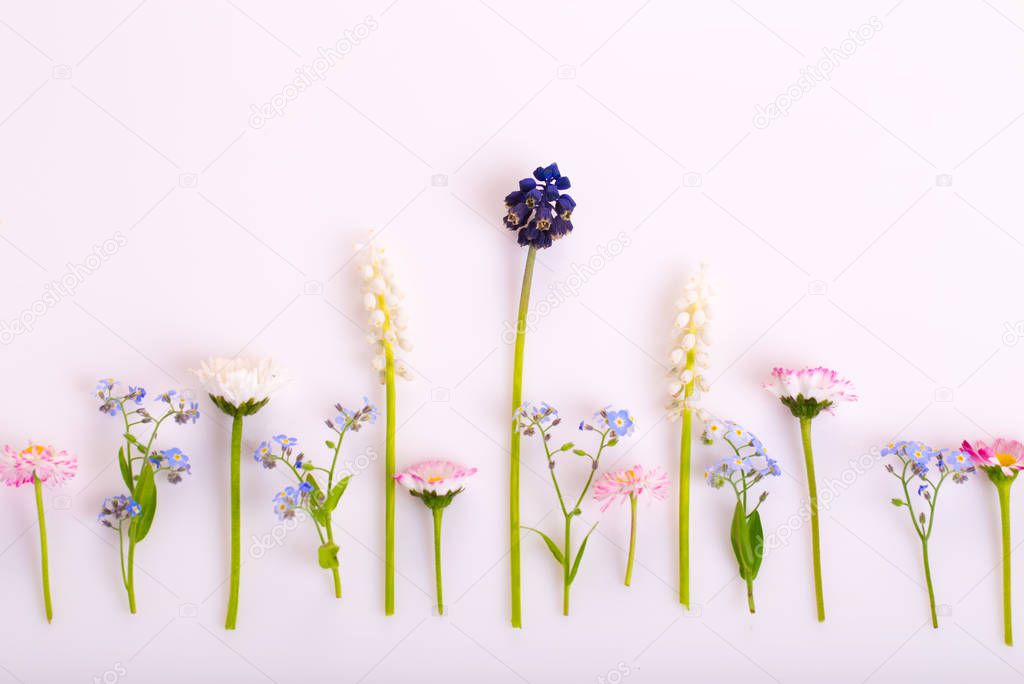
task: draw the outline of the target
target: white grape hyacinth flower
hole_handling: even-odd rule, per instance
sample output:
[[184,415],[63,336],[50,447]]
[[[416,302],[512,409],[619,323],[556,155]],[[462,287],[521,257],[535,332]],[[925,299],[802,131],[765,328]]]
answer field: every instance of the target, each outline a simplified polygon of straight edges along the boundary
[[707,264],[702,263],[697,274],[690,276],[683,290],[683,294],[676,304],[676,316],[673,329],[673,343],[669,358],[672,366],[669,372],[670,380],[668,388],[671,398],[668,407],[673,417],[680,415],[685,408],[693,408],[695,392],[706,392],[709,388],[705,374],[710,365],[710,357],[707,350],[711,341],[710,323],[712,314],[712,301],[714,293],[709,284],[707,276]]
[[[399,349],[408,352],[412,347],[407,335],[407,318],[403,303],[403,294],[395,279],[393,270],[383,247],[371,244],[355,244],[356,251],[365,251],[366,257],[361,269],[364,308],[367,312],[370,330],[366,339],[376,350],[371,364],[378,373],[381,384],[385,383],[386,356],[388,346],[394,352]],[[395,374],[407,380],[413,378],[407,364],[395,357]]]
[[201,362],[199,369],[192,371],[202,384],[204,389],[224,412],[230,414],[240,411],[246,415],[256,412],[292,378],[284,367],[270,358],[258,358],[252,359],[213,357]]

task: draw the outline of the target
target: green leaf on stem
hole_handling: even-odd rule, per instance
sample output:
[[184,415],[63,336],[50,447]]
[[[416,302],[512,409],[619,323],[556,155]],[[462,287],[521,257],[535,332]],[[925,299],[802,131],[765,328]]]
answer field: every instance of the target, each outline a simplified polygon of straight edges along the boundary
[[522,526],[524,529],[535,532],[540,535],[558,563],[560,564],[564,562],[562,553],[561,551],[552,539],[542,532],[534,528],[526,526]]
[[130,433],[125,433],[124,436],[128,442],[135,446],[141,453],[145,455],[149,453],[145,445],[142,444],[135,436]]
[[894,498],[890,500],[893,506],[900,507],[906,505],[906,502],[900,499]]
[[572,453],[579,456],[588,456],[589,454],[585,451],[581,449],[574,449],[573,448]]
[[134,489],[134,485],[131,468],[127,458],[125,455],[123,446],[118,450],[118,460],[121,476],[130,493]]
[[750,579],[755,579],[759,570],[763,559],[764,545],[763,530],[761,521],[759,511],[755,510],[747,519],[747,525],[750,547],[752,554],[750,570]]
[[613,438],[607,442],[605,446],[608,447],[613,447],[617,445],[618,444],[618,440],[617,438]]
[[333,450],[335,449],[335,443],[329,440],[325,441],[326,446],[330,449]]
[[341,497],[344,493],[352,476],[350,475],[342,479],[332,488],[322,506],[323,509],[329,512],[334,510],[337,506]]
[[754,578],[749,573],[752,563],[753,552],[750,546],[750,538],[747,525],[747,520],[744,509],[741,503],[737,502],[731,526],[730,538],[734,553],[738,562],[740,577],[745,580]]
[[136,543],[141,542],[147,535],[151,527],[154,518],[157,501],[157,491],[154,479],[154,472],[148,461],[143,464],[134,489],[133,497],[141,509],[140,514],[132,518],[129,529],[130,538]]
[[584,538],[579,548],[571,569],[568,581],[571,585],[577,573],[589,538],[596,527],[597,523],[593,525]]
[[573,442],[567,442],[561,446],[559,450],[562,451],[568,451],[574,447],[575,446]]
[[329,542],[322,545],[318,548],[318,562],[321,568],[327,569],[331,569],[339,567],[338,552],[340,547],[335,543]]

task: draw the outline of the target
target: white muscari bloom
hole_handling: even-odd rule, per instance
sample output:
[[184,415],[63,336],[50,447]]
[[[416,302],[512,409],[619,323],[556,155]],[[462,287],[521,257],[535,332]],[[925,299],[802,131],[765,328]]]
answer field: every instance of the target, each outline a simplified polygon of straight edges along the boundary
[[[412,348],[406,334],[407,317],[403,309],[402,292],[395,282],[394,273],[383,248],[371,243],[366,245],[360,244],[355,245],[356,251],[366,250],[366,261],[361,269],[364,308],[368,311],[368,320],[371,330],[367,337],[368,342],[377,348],[371,366],[380,373],[380,382],[384,382],[386,346],[390,346],[393,352],[399,349],[406,351]],[[406,364],[396,359],[395,374],[409,380],[411,375]]]
[[277,391],[290,381],[290,376],[285,368],[270,358],[248,359],[214,357],[201,362],[199,369],[192,371],[202,384],[204,388],[211,396],[221,398],[237,408],[247,404],[258,404],[270,399]]
[[699,272],[690,277],[683,289],[683,297],[676,302],[677,311],[674,323],[672,347],[669,357],[672,366],[670,373],[673,379],[669,386],[671,401],[668,408],[675,414],[681,413],[684,408],[692,406],[692,398],[688,397],[694,390],[707,391],[708,385],[704,372],[710,365],[710,357],[707,352],[711,339],[709,332],[712,307],[711,302],[713,294],[707,279],[707,265],[702,263]]

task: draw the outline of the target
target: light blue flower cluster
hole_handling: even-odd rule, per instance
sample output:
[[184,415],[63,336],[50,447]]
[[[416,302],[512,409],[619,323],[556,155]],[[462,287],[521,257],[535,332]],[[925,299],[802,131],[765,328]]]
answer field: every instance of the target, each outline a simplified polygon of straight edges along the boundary
[[611,406],[607,406],[592,416],[592,423],[581,421],[578,427],[581,431],[590,430],[601,432],[611,431],[617,438],[626,437],[633,434],[635,427],[635,421],[627,409],[612,409]]
[[706,423],[702,436],[703,441],[709,445],[721,439],[733,449],[733,455],[723,459],[706,471],[705,476],[708,484],[714,488],[719,488],[728,482],[734,481],[734,476],[738,475],[740,480],[749,479],[756,481],[768,476],[781,476],[781,470],[775,460],[769,457],[765,446],[755,435],[735,422],[711,420]]
[[153,465],[156,472],[166,471],[168,481],[173,484],[181,482],[184,476],[191,474],[190,458],[177,448],[172,448],[164,450],[151,452],[149,456],[149,462]]
[[313,486],[307,482],[303,482],[298,487],[288,486],[277,494],[273,499],[275,512],[279,520],[284,520],[293,518],[297,510],[305,509],[310,495],[313,490]]
[[122,523],[141,513],[141,508],[139,504],[128,496],[122,495],[109,497],[104,500],[98,519],[101,525],[114,529],[120,529]]
[[[881,456],[897,456],[904,464],[904,471],[909,470],[911,474],[924,480],[931,467],[936,468],[941,475],[951,474],[955,483],[965,483],[968,474],[975,470],[969,454],[964,451],[955,449],[936,449],[920,441],[902,440],[893,442],[880,450]],[[931,483],[918,486],[918,494],[922,495]],[[894,472],[894,467],[890,464],[886,466],[890,472]]]
[[[537,428],[547,428],[559,425],[561,421],[557,410],[545,401],[539,405],[535,405],[530,402],[524,402],[515,412],[515,416],[518,422],[518,428],[521,433],[528,436],[535,434]],[[583,430],[583,422],[579,425]]]

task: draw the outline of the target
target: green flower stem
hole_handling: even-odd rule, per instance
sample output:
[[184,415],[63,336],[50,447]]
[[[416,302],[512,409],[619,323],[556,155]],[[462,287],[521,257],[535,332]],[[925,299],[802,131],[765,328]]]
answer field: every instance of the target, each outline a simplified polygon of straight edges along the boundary
[[385,343],[386,426],[385,499],[385,532],[386,536],[385,563],[385,615],[390,616],[394,614],[395,608],[395,509],[396,483],[395,479],[396,465],[395,445],[396,417],[395,364],[393,347],[389,343]]
[[[519,499],[520,481],[520,434],[517,428],[517,419],[513,417],[511,426],[509,495],[510,517],[510,573],[511,595],[511,623],[514,628],[522,628],[521,592],[520,503]],[[512,396],[512,414],[522,405],[522,382],[526,327],[533,273],[536,254],[536,248],[531,246],[528,250],[520,297],[515,343]],[[568,591],[566,587],[566,604]]]
[[569,616],[569,602],[571,562],[571,524],[572,516],[567,516],[565,520],[565,543],[563,553],[563,616]]
[[125,586],[128,594],[130,613],[135,615],[137,611],[136,604],[134,581],[134,565],[135,543],[129,531],[129,536],[127,560],[127,573],[125,577]]
[[747,579],[746,582],[748,604],[749,612],[752,614],[756,613],[754,600],[753,593],[753,579]]
[[929,598],[932,624],[933,628],[938,628],[938,624],[935,599],[933,585],[931,575],[929,557],[927,540],[922,538],[922,551],[925,575]]
[[435,577],[436,585],[437,610],[439,616],[444,615],[443,593],[442,582],[441,547],[441,536],[443,509],[442,507],[432,507],[433,521],[434,543]]
[[41,565],[42,583],[46,617],[48,622],[52,622],[53,613],[49,580],[48,561],[48,549],[43,500],[42,495],[41,482],[37,475],[33,474],[33,480],[37,509],[41,548]]
[[233,418],[232,425],[230,464],[231,543],[231,570],[229,588],[229,597],[225,628],[231,630],[235,629],[237,620],[240,571],[241,541],[240,522],[240,461],[243,420],[241,413],[236,413]]
[[1001,516],[1002,547],[1003,585],[1004,641],[1007,646],[1013,646],[1012,627],[1011,574],[1011,555],[1010,518],[1010,487],[1013,481],[1012,479],[1003,479],[995,482],[997,487]]
[[[331,567],[335,596],[336,598],[341,599],[342,597],[342,588],[341,584],[340,571],[338,567]],[[332,522],[328,517],[326,528],[327,532],[327,542],[333,545],[334,541],[333,527]]]
[[[688,611],[691,603],[690,594],[690,562],[689,553],[690,531],[690,490],[692,414],[692,409],[684,407],[682,415],[682,429],[680,455],[680,471],[679,482],[680,490],[679,513],[679,594],[680,602]],[[687,397],[692,392],[692,386],[688,385],[684,392]]]
[[637,528],[637,498],[636,494],[630,494],[631,521],[630,528],[630,537],[625,577],[624,582],[625,586],[630,586],[635,555],[635,551]]
[[820,553],[820,537],[817,492],[813,461],[813,456],[811,440],[811,418],[801,416],[800,423],[802,440],[808,480],[809,498],[812,538],[812,549],[817,615],[819,622],[823,622],[825,618]]

